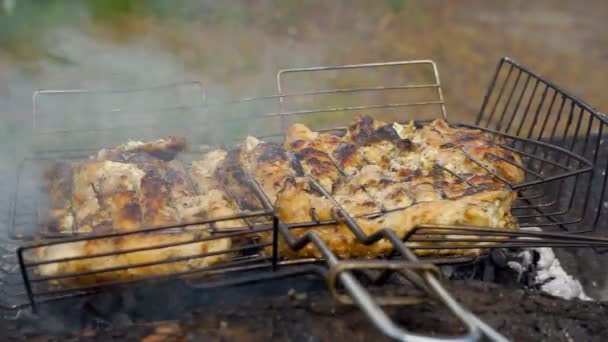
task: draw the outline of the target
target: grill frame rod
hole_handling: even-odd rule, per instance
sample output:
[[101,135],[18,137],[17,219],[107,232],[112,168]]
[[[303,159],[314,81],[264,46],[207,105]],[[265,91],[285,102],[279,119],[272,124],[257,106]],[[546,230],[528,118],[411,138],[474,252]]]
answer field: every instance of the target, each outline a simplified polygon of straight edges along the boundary
[[[584,158],[595,166],[588,174],[565,178],[547,183],[534,195],[525,196],[519,200],[528,204],[538,217],[547,218],[542,222],[538,222],[535,226],[562,231],[572,234],[598,233],[600,219],[608,213],[608,208],[605,204],[608,181],[608,165],[600,162],[608,157],[603,153],[602,145],[607,136],[608,117],[568,91],[508,57],[504,57],[498,62],[495,72],[482,102],[475,125],[528,139],[547,142],[557,147],[565,149]],[[606,236],[608,232],[599,232],[602,236]],[[593,188],[598,188],[599,192],[594,193]]]
[[[273,254],[270,258],[245,268],[224,267],[234,272],[252,268],[281,269],[290,263],[279,262],[277,253],[278,233],[282,236],[292,249],[299,249],[311,242],[320,250],[329,268],[328,275],[330,291],[337,296],[336,279],[340,281],[350,295],[380,330],[392,337],[405,340],[427,340],[422,336],[416,336],[403,331],[384,315],[377,303],[394,304],[403,303],[403,298],[380,298],[375,301],[356,279],[350,270],[387,267],[387,272],[397,271],[410,281],[447,306],[467,327],[468,333],[460,340],[477,340],[482,334],[495,339],[502,339],[498,334],[455,302],[439,283],[432,265],[417,258],[409,249],[424,248],[436,249],[447,248],[446,242],[473,242],[470,247],[460,245],[451,248],[480,248],[480,242],[484,242],[483,248],[548,246],[569,247],[608,247],[608,240],[579,234],[515,231],[456,226],[420,226],[413,229],[404,237],[398,237],[391,229],[384,229],[371,236],[365,235],[351,216],[334,199],[333,201],[341,215],[335,220],[320,222],[313,221],[299,225],[288,225],[277,221],[274,208],[255,180],[251,178],[251,185],[264,207],[258,214],[272,216]],[[590,161],[565,147],[528,138],[502,133],[498,124],[496,131],[480,124],[496,84],[501,67],[512,63],[507,58],[500,61],[495,77],[482,104],[477,125],[464,127],[477,128],[500,136],[522,147],[525,154],[529,145],[534,152],[529,156],[532,161],[527,165],[538,166],[525,171],[539,177],[521,184],[507,184],[513,189],[521,192],[531,189],[537,189],[546,183],[559,182],[592,174],[597,155]],[[279,110],[275,113],[266,113],[264,117],[280,119],[280,128],[285,128],[288,117],[324,112],[346,112],[373,109],[406,107],[404,103],[387,103],[383,105],[329,107],[318,109],[285,109],[286,101],[294,97],[324,95],[335,93],[379,92],[398,88],[415,89],[416,85],[408,86],[369,87],[285,93],[284,79],[288,74],[311,73],[327,71],[403,66],[422,64],[431,66],[435,79],[434,83],[422,85],[437,91],[437,99],[410,104],[414,106],[439,106],[443,117],[447,118],[436,65],[431,61],[408,61],[400,62],[281,70],[277,75],[278,95],[230,101],[239,104],[261,101],[278,101]],[[313,230],[297,239],[289,230],[297,228],[335,224],[344,222],[362,244],[370,244],[382,238],[389,240],[400,257],[394,262],[384,261],[377,263],[343,260],[339,260]],[[28,263],[23,255],[29,250],[41,247],[40,242],[21,246],[17,251],[21,272],[30,304],[34,310],[38,303],[62,298],[36,299],[37,294],[32,289],[28,268],[36,267],[36,263]],[[423,236],[444,231],[460,236],[485,234],[487,240],[477,239],[471,240],[437,239],[430,241]],[[532,210],[543,213],[541,209],[546,203],[536,203],[535,199],[558,201],[559,197],[544,194],[540,197],[522,200],[528,207],[516,210]],[[107,238],[108,234],[57,240],[43,244],[56,244],[68,241]],[[226,104],[209,104],[203,95],[204,104],[199,108],[209,113]],[[311,184],[326,197],[333,199],[318,183],[315,179],[309,176]],[[591,107],[564,92],[563,96],[589,111]],[[602,122],[599,131],[601,137],[603,125],[608,121],[600,114],[593,110],[594,115]],[[436,242],[437,245],[427,247],[415,246],[417,242]],[[71,295],[80,295],[90,293],[77,288]],[[154,228],[150,231],[177,228],[183,225]],[[551,222],[551,226],[562,227],[569,223]],[[496,237],[517,239],[498,243]],[[535,153],[539,150],[544,151],[542,157],[536,158]],[[450,263],[446,260],[434,260],[435,264]],[[549,220],[554,214],[538,216]],[[36,102],[40,96],[34,96],[35,108],[39,108]],[[344,129],[329,128],[335,133]],[[244,230],[241,234],[251,234],[251,231]],[[236,215],[225,220],[243,217]],[[343,295],[335,298],[345,301]],[[17,209],[17,199],[12,207]],[[541,224],[529,223],[531,227]],[[268,138],[277,138],[272,133]],[[41,150],[38,156],[46,154]],[[530,73],[531,77],[541,77]],[[14,211],[10,217],[16,218]],[[555,173],[556,168],[563,171]],[[581,229],[575,232],[589,231]],[[589,123],[589,131],[593,125]]]

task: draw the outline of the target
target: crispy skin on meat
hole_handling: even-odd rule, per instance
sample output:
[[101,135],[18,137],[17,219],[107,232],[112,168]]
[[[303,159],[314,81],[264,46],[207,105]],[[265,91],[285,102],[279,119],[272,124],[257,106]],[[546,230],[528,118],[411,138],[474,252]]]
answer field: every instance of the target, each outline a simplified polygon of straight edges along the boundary
[[294,165],[295,161],[289,157],[286,151],[279,145],[271,143],[261,142],[255,145],[255,147],[247,152],[247,164],[248,170],[261,186],[263,191],[268,197],[271,203],[275,203],[277,194],[282,188],[287,179],[296,176],[299,165]]
[[[129,164],[110,161],[86,161],[76,165],[74,181],[75,198],[93,201],[89,221],[98,217],[106,218],[109,223],[104,230],[133,230],[153,226],[183,223],[232,215],[237,212],[234,204],[219,187],[219,183],[208,178],[209,174],[213,174],[219,163],[217,155],[207,155],[202,162],[196,163],[199,168],[193,175],[200,175],[203,169],[207,172],[196,182],[209,188],[204,195],[198,195],[194,186],[189,181],[184,167],[177,159],[168,163],[149,156],[130,154],[128,158],[138,164]],[[36,249],[33,256],[37,261],[112,252],[122,252],[131,249],[192,241],[194,242],[175,246],[51,264],[40,266],[37,270],[42,276],[63,275],[76,272],[99,271],[105,268],[128,267],[124,270],[105,272],[54,281],[53,285],[66,286],[93,284],[102,282],[171,274],[193,270],[229,260],[233,256],[229,253],[194,258],[183,261],[140,267],[133,265],[144,263],[153,263],[175,258],[191,257],[231,249],[232,239],[219,237],[213,240],[195,241],[199,237],[209,237],[211,225],[195,224],[186,227],[185,233],[140,233],[113,238],[102,238],[85,241],[60,244]],[[242,220],[216,222],[213,228],[219,230],[246,226]],[[96,226],[96,232],[102,230]]]
[[131,153],[145,153],[156,158],[167,161],[172,160],[180,152],[184,151],[187,146],[185,137],[180,137],[176,136],[151,142],[131,141],[123,145],[110,149],[103,149],[98,152],[97,157],[98,160],[120,160],[122,154]]
[[367,164],[377,165],[387,170],[393,170],[393,163],[404,155],[409,155],[415,150],[416,146],[410,139],[401,137],[393,125],[380,121],[374,119],[368,116],[358,116],[353,124],[349,126],[347,131],[343,139],[346,143],[352,144],[356,146],[355,150],[359,160],[365,163],[359,163],[359,169]]
[[359,160],[352,157],[348,147],[342,142],[340,138],[334,135],[314,132],[307,127],[301,124],[294,124],[288,128],[285,139],[284,148],[294,152],[296,159],[299,161],[304,173],[308,173],[315,177],[327,190],[331,190],[334,182],[338,180],[340,176],[340,170],[335,166],[348,167],[353,165]]
[[251,187],[249,176],[253,177],[259,184],[271,203],[275,202],[277,193],[279,192],[287,178],[296,176],[297,171],[299,166],[294,166],[294,161],[281,146],[273,143],[263,142],[253,137],[248,137],[236,149],[229,151],[225,159],[216,173],[216,177],[221,180],[224,187],[236,197],[242,207],[249,209],[263,209],[262,204]]
[[225,159],[221,164],[215,174],[215,175],[221,182],[224,189],[232,196],[234,196],[240,207],[247,210],[252,210],[261,209],[262,205],[250,186],[245,169],[242,167],[247,164],[246,157],[246,152],[244,148],[238,148],[229,151]]
[[[357,217],[356,221],[364,232],[369,235],[383,228],[393,229],[399,236],[403,236],[418,224],[457,224],[509,229],[515,229],[516,225],[510,211],[512,196],[511,192],[507,190],[496,190],[480,192],[469,196],[465,196],[452,200],[442,200],[419,203],[402,210],[394,211],[378,217],[369,219]],[[338,257],[343,258],[366,257],[375,257],[391,254],[392,246],[388,241],[382,240],[367,246],[359,242],[349,228],[342,224],[312,228]],[[278,214],[280,219],[287,223],[300,222],[304,219],[304,213],[314,207],[321,219],[326,219],[328,210],[323,202],[318,209],[319,202],[315,202],[301,192],[297,191],[291,191],[286,187],[289,192],[285,194],[288,199],[297,201],[300,210],[293,212],[287,205],[277,205]],[[279,246],[281,256],[287,258],[298,258],[321,257],[316,247],[310,244],[299,251],[293,251],[281,240]],[[464,255],[478,254],[485,243],[479,242],[479,249],[418,249],[414,251],[419,255],[456,254]],[[309,230],[302,228],[291,230],[296,236],[301,236]],[[410,246],[441,246],[428,243],[409,243]],[[461,245],[470,243],[449,242],[450,245]],[[459,238],[454,233],[450,238]]]
[[165,180],[163,176],[164,170],[160,169],[151,169],[146,171],[145,175],[141,180],[140,202],[142,207],[143,215],[143,225],[146,227],[159,227],[177,224],[179,221],[177,210],[172,206],[171,199],[171,191],[169,185]]
[[227,155],[225,150],[218,149],[207,152],[200,160],[192,161],[190,171],[191,178],[192,178],[198,188],[199,193],[204,194],[213,189],[217,189],[221,186],[218,180],[215,176],[215,172],[224,161]]
[[170,187],[171,194],[174,199],[182,198],[183,197],[196,195],[196,191],[194,185],[190,181],[186,172],[186,170],[182,162],[178,160],[173,160],[167,163],[166,175],[166,179]]
[[478,130],[456,128],[449,126],[444,120],[436,120],[419,128],[412,122],[406,125],[394,124],[387,124],[367,116],[356,118],[355,122],[348,129],[343,141],[358,145],[357,150],[363,160],[370,164],[378,165],[386,169],[405,174],[414,170],[429,172],[438,162],[457,173],[466,173],[487,174],[485,170],[467,157],[467,155],[473,157],[487,167],[506,179],[512,184],[521,183],[525,178],[525,172],[517,165],[521,165],[521,160],[518,155],[496,144],[502,141]]
[[285,139],[284,147],[288,150],[293,151],[296,158],[305,174],[309,174],[316,178],[326,190],[331,191],[335,182],[339,179],[340,173],[330,155],[338,148],[341,142],[338,137],[328,134],[322,134],[312,131],[307,127],[301,124],[294,124],[288,128]]
[[287,180],[284,187],[281,191],[275,205],[277,212],[283,214],[281,216],[290,220],[283,222],[290,223],[302,223],[311,221],[311,211],[314,207],[315,214],[320,220],[333,219],[335,210],[331,202],[313,190],[306,178],[299,177]]
[[[346,172],[349,177],[333,185],[333,196],[345,207],[343,201],[348,198],[351,205],[349,211],[368,235],[387,226],[394,229],[402,236],[418,224],[456,224],[502,228],[515,228],[516,224],[510,213],[512,193],[506,185],[466,158],[463,150],[480,159],[492,169],[511,181],[523,181],[523,175],[518,167],[511,165],[511,170],[487,157],[490,153],[502,156],[507,151],[492,143],[489,136],[470,130],[448,131],[453,128],[441,121],[420,127],[413,125],[387,124],[368,117],[360,117],[349,128],[341,143],[333,151],[332,158],[339,166],[351,161],[357,171]],[[279,218],[288,223],[311,222],[311,211],[321,220],[334,218],[332,204],[307,187],[304,181],[288,183],[278,197],[276,205]],[[338,256],[345,258],[362,256],[373,257],[389,253],[393,249],[385,240],[367,247],[359,243],[346,224],[339,223],[334,225],[314,228]],[[365,201],[356,199],[364,193],[372,197],[374,203],[379,203],[389,212],[383,215],[365,215],[361,205]],[[306,131],[301,125],[293,129],[296,138],[287,146],[294,147],[294,141],[301,152],[308,147],[302,141],[316,139],[315,135]],[[286,257],[319,257],[317,249],[312,244],[297,252],[281,246],[281,253]],[[480,249],[447,250],[417,250],[419,255],[478,253]],[[458,177],[438,167],[438,163],[455,173]],[[305,233],[306,229],[291,230],[297,235]],[[518,157],[511,157],[514,164],[522,164]],[[434,126],[441,126],[443,132],[436,131]]]
[[372,118],[368,116],[357,116],[353,124],[349,126],[343,140],[349,142],[362,146],[370,145],[376,143],[384,141],[391,142],[399,149],[410,150],[413,148],[413,144],[410,139],[401,137],[393,124],[389,124]]
[[[38,260],[49,260],[80,256],[91,256],[97,254],[113,252],[124,252],[116,255],[100,257],[92,257],[85,259],[43,265],[36,268],[41,276],[55,276],[78,272],[99,271],[109,268],[131,266],[123,270],[96,273],[51,281],[54,286],[64,286],[89,285],[118,280],[126,280],[145,277],[165,275],[197,269],[226,261],[231,256],[227,253],[195,258],[205,253],[224,251],[230,248],[230,239],[226,238],[204,241],[196,241],[198,234],[188,232],[184,233],[160,234],[151,234],[141,233],[115,238],[108,238],[66,243],[33,249],[34,258]],[[158,246],[167,244],[194,241],[194,242],[169,247],[152,249],[144,251],[123,253],[126,251],[137,248]],[[138,264],[157,262],[179,257],[193,257],[187,260],[142,267],[134,267]]]
[[[102,232],[112,230],[112,216],[124,211],[131,213],[135,212],[133,201],[125,200],[120,203],[110,203],[113,196],[118,197],[117,193],[126,193],[127,198],[131,192],[137,193],[140,189],[140,185],[145,173],[134,165],[109,161],[97,161],[93,160],[81,162],[75,165],[73,169],[72,200],[72,205],[75,215],[75,221],[79,232]],[[128,228],[136,224],[132,223],[124,223]],[[123,208],[118,205],[123,205],[129,208]]]
[[340,172],[328,154],[310,147],[307,147],[295,153],[295,157],[299,161],[304,173],[312,175],[323,187],[325,189],[329,191],[333,191],[334,183],[340,179]]
[[377,120],[376,120],[371,117],[366,115],[367,116],[359,116],[355,117],[355,122],[349,126],[347,131],[343,140],[361,145],[367,143],[370,138],[374,133],[379,128],[386,125],[387,123]]
[[307,126],[297,123],[290,126],[287,130],[285,137],[284,147],[286,150],[290,150],[296,152],[306,148],[311,148],[330,154],[342,143],[341,139],[335,135],[311,131]]
[[409,206],[413,204],[415,199],[411,188],[407,183],[397,179],[395,174],[384,172],[380,166],[374,165],[367,165],[362,168],[360,172],[353,177],[350,181],[353,187],[364,188],[374,199],[377,203],[381,203],[386,210],[392,210]]
[[103,206],[108,208],[111,216],[113,230],[118,231],[128,231],[142,229],[142,211],[139,202],[139,197],[135,191],[124,191],[110,194],[103,197]]
[[368,164],[369,161],[363,158],[362,154],[358,152],[359,146],[353,143],[342,142],[335,148],[331,155],[331,156],[338,166],[340,166],[346,175],[352,175],[356,173],[360,168]]
[[[187,222],[191,222],[197,219],[211,219],[229,216],[240,212],[236,202],[226,194],[221,183],[216,174],[227,157],[227,153],[223,150],[213,150],[205,154],[201,160],[193,161],[190,171],[190,175],[193,181],[198,187],[199,196],[189,197],[184,197],[177,200],[179,208],[183,208],[183,216]],[[224,229],[241,228],[246,227],[246,223],[242,220],[229,220],[215,223],[215,227],[219,230]]]
[[[512,184],[516,184],[525,181],[525,172],[518,165],[522,165],[521,159],[517,154],[499,146],[501,139],[478,130],[451,127],[443,120],[436,120],[419,128],[411,122],[407,125],[394,125],[402,137],[406,137],[421,147],[417,153],[397,159],[394,163],[406,168],[429,170],[435,163],[439,163],[458,174],[472,173],[479,174],[488,174],[485,170],[466,156],[468,155],[474,158],[488,168],[507,180]],[[505,161],[500,158],[508,159],[510,162]]]

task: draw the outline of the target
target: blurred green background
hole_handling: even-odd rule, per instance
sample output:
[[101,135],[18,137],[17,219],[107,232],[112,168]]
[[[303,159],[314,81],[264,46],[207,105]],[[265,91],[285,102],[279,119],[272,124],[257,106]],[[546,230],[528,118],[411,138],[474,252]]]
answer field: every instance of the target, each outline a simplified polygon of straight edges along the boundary
[[265,0],[237,1],[166,1],[104,0],[72,1],[0,0],[0,137],[3,155],[15,156],[31,122],[31,94],[35,89],[92,87],[110,84],[124,87],[166,83],[183,80],[200,80],[209,88],[210,96],[241,97],[275,93],[275,71],[281,68],[304,66],[345,64],[414,59],[433,59],[438,63],[449,115],[455,121],[469,121],[474,117],[498,59],[508,55],[571,90],[601,110],[608,108],[608,98],[602,93],[608,58],[607,1],[492,1],[484,0],[448,1],[378,0],[295,1]]

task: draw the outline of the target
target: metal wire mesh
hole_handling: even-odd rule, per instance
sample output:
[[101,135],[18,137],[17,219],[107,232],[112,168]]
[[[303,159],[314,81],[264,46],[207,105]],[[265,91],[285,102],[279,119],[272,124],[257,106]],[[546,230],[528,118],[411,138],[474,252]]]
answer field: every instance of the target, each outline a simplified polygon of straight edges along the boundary
[[[527,174],[524,182],[513,184],[465,151],[465,156],[486,171],[487,175],[501,181],[520,194],[512,212],[520,222],[521,230],[505,230],[479,227],[420,225],[401,238],[389,227],[368,235],[359,227],[357,221],[312,175],[306,175],[310,186],[332,203],[338,214],[334,220],[319,221],[312,213],[310,222],[287,224],[277,221],[274,205],[251,174],[248,182],[261,204],[258,211],[239,214],[216,220],[145,229],[148,233],[180,229],[192,224],[209,223],[238,218],[265,217],[264,224],[255,223],[231,233],[221,233],[193,241],[174,243],[170,246],[237,236],[250,237],[248,244],[214,253],[241,253],[229,262],[160,276],[102,282],[87,286],[80,285],[53,289],[47,285],[55,281],[181,262],[215,255],[203,253],[149,263],[135,264],[43,277],[31,271],[40,266],[169,247],[165,245],[44,261],[31,261],[26,255],[33,250],[64,243],[119,238],[136,232],[102,234],[25,245],[18,249],[20,269],[31,306],[65,296],[85,294],[105,287],[198,274],[208,275],[256,269],[279,269],[286,262],[281,262],[277,247],[279,234],[294,251],[313,243],[329,267],[330,289],[335,292],[338,279],[350,296],[382,331],[391,336],[401,338],[413,335],[402,330],[388,318],[350,272],[355,269],[379,268],[400,273],[432,297],[439,299],[468,326],[467,340],[476,339],[482,332],[498,338],[492,330],[458,305],[440,285],[432,265],[420,261],[409,249],[427,249],[438,250],[548,246],[571,247],[608,247],[608,240],[576,234],[530,231],[526,227],[558,227],[574,232],[594,230],[581,223],[597,223],[602,211],[598,203],[603,203],[606,181],[605,170],[599,177],[597,166],[606,118],[578,99],[507,59],[502,59],[485,98],[476,125],[459,125],[468,128],[480,129],[493,135],[498,146],[517,153],[523,158],[522,166],[502,158]],[[204,95],[202,105],[168,107],[163,110],[193,111],[204,117],[192,120],[202,124],[207,116],[224,117],[210,131],[216,132],[200,142],[217,142],[221,137],[225,143],[259,129],[266,140],[279,139],[286,126],[295,120],[311,124],[315,130],[344,134],[344,128],[335,125],[349,120],[353,113],[376,114],[385,112],[387,118],[396,121],[418,118],[415,114],[398,115],[407,109],[415,108],[418,113],[424,108],[447,118],[436,65],[430,61],[400,62],[282,70],[277,75],[278,94],[261,98],[242,99],[222,104],[208,104]],[[315,227],[344,223],[362,245],[370,245],[383,238],[391,243],[395,262],[384,260],[376,262],[339,260],[315,231]],[[401,81],[403,74],[394,69],[426,66],[427,70],[416,69],[412,78],[419,82],[380,85],[371,83],[345,88],[332,86],[336,73],[385,70]],[[20,187],[32,176],[24,176],[18,182],[12,209],[13,237],[25,238],[41,231],[19,231],[19,225],[33,225],[26,219],[39,205],[24,205]],[[34,164],[47,159],[81,157],[101,146],[82,149],[35,148]],[[287,80],[296,76],[324,75],[331,73],[326,88],[310,90],[311,80],[296,81],[293,90]],[[444,177],[453,177],[473,188],[467,178],[438,163],[436,167]],[[259,252],[269,245],[261,243],[255,236],[264,232],[273,234],[271,256]],[[38,96],[65,92],[44,91],[35,96],[34,127],[40,127]],[[251,113],[251,103],[266,103],[277,109]],[[66,130],[46,132],[57,140],[65,138]],[[591,190],[592,181],[601,183],[601,192],[595,196]],[[95,127],[85,132],[113,132],[109,127]],[[297,228],[310,228],[305,234],[297,236],[291,231]],[[242,122],[248,122],[247,131],[231,129]],[[404,303],[395,298],[379,300],[384,304]],[[382,210],[367,216],[380,216],[390,211]],[[571,136],[583,136],[583,143]],[[433,263],[451,262],[444,258]],[[344,302],[350,301],[346,297],[338,296]],[[89,91],[69,91],[80,94]],[[235,107],[246,108],[241,113]],[[550,97],[548,108],[543,107]],[[533,109],[535,116],[527,115]],[[566,116],[564,108],[570,108]]]
[[[589,172],[559,179],[548,180],[539,186],[522,191],[517,204],[513,209],[527,224],[574,233],[596,232],[601,217],[606,214],[605,196],[607,184],[605,148],[607,117],[567,91],[508,58],[503,58],[499,62],[494,76],[486,94],[476,121],[476,125],[537,141],[547,142],[554,146],[577,155],[592,163],[593,167]],[[545,160],[536,162],[537,166],[536,172],[542,174],[559,167],[569,167],[578,163],[567,155],[559,155],[549,151],[543,151],[535,146],[522,146],[519,153],[526,157],[533,154]]]

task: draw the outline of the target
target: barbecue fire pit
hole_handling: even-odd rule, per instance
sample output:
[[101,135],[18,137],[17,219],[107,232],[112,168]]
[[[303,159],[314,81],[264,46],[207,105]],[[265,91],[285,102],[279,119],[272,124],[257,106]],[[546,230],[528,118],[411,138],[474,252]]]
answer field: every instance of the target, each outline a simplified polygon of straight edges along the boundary
[[[519,155],[522,161],[494,154],[491,159],[526,175],[522,182],[514,182],[464,150],[467,161],[476,165],[492,180],[518,194],[510,210],[518,223],[518,229],[463,225],[417,224],[402,237],[388,226],[370,235],[317,177],[306,174],[306,186],[332,205],[333,219],[319,219],[313,209],[307,222],[284,223],[266,190],[251,173],[241,177],[260,208],[245,208],[239,194],[227,192],[239,207],[238,213],[180,224],[149,226],[130,231],[81,231],[77,225],[62,231],[49,226],[44,214],[50,205],[40,191],[43,175],[56,160],[80,162],[104,148],[132,138],[147,140],[178,133],[187,136],[195,153],[219,146],[230,146],[247,134],[282,144],[284,130],[294,122],[305,123],[317,131],[343,136],[354,113],[405,124],[412,119],[420,128],[434,119],[448,119],[436,65],[431,61],[409,61],[280,70],[277,75],[277,95],[213,102],[198,81],[153,88],[121,90],[45,90],[34,93],[33,128],[36,135],[31,155],[20,164],[11,211],[10,235],[2,243],[2,304],[6,338],[28,337],[103,340],[142,339],[146,341],[196,339],[280,340],[393,339],[412,341],[540,339],[588,340],[602,336],[607,330],[596,318],[607,313],[604,304],[552,298],[538,290],[559,294],[555,280],[573,283],[554,260],[551,248],[560,256],[569,256],[566,267],[588,262],[571,255],[599,258],[608,243],[600,227],[605,222],[606,154],[602,147],[607,118],[579,99],[508,58],[501,59],[474,124],[449,124],[461,130],[475,129],[492,138],[493,147]],[[189,234],[192,225],[213,226],[212,234],[157,244],[40,259],[37,253],[63,246],[95,245],[140,234]],[[320,226],[346,226],[358,245],[389,244],[392,254],[378,258],[340,258],[319,232]],[[117,258],[132,253],[162,254],[168,248],[186,249],[190,244],[213,244],[228,240],[239,242],[223,249],[176,255],[165,259],[86,269],[69,266]],[[111,111],[87,113],[96,119],[57,127],[56,111],[72,101],[77,112],[99,99]],[[472,190],[480,186],[446,165],[435,163],[433,173],[450,176]],[[368,83],[352,88],[339,87],[340,79],[354,73],[363,73]],[[297,253],[307,248],[317,257],[286,259],[282,249]],[[188,104],[169,102],[183,93],[194,94]],[[179,123],[159,122],[155,115],[180,116]],[[226,230],[217,228],[238,220],[245,226]],[[65,267],[70,272],[50,274],[39,270]],[[380,219],[392,211],[383,209],[369,217]],[[130,100],[142,94],[155,105]],[[172,269],[161,274],[136,270]],[[587,298],[583,291],[565,297]],[[109,280],[107,274],[130,274]],[[220,262],[196,263],[211,258]],[[582,276],[583,284],[593,281]]]

